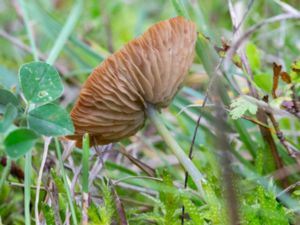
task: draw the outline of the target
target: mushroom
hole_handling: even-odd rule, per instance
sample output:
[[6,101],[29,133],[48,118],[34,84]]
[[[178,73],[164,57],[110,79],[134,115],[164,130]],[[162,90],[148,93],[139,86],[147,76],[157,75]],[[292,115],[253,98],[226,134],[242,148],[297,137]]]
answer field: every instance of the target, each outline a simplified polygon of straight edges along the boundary
[[[180,16],[156,24],[149,28],[143,35],[128,43],[120,50],[113,54],[98,66],[94,70],[85,83],[80,93],[79,98],[71,112],[71,117],[74,123],[75,130],[75,134],[67,137],[76,141],[76,145],[80,147],[82,143],[82,137],[85,133],[89,134],[92,145],[106,144],[116,142],[126,137],[133,135],[144,125],[147,114],[150,118],[155,116],[154,109],[157,110],[168,106],[179,89],[193,61],[195,45],[197,37],[196,27],[194,23]],[[180,157],[186,157],[184,151]]]

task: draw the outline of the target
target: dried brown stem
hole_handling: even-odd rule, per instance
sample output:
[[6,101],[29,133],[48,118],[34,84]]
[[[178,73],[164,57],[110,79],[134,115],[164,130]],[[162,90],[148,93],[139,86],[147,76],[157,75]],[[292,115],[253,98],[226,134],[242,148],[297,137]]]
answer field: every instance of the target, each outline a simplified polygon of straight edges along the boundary
[[138,159],[134,157],[129,153],[128,153],[124,147],[120,145],[119,151],[135,165],[144,172],[151,177],[155,177],[155,170],[149,166]]
[[114,187],[114,185],[110,180],[109,182],[112,192],[116,207],[119,217],[120,221],[120,225],[128,225],[128,224],[125,211],[122,203]]
[[300,186],[300,181],[297,182],[289,186],[279,193],[278,193],[276,197],[277,197],[277,198],[286,193],[290,191],[298,186]]
[[[275,165],[277,169],[282,169],[284,166],[283,162],[281,158],[278,153],[277,147],[274,140],[271,132],[270,129],[262,126],[259,126],[260,131],[265,142],[269,145],[270,149]],[[257,113],[257,117],[262,123],[267,124],[268,124],[267,117],[266,113],[260,109],[259,109]],[[288,185],[288,181],[286,176],[284,176],[284,177],[281,181],[281,183],[283,187],[287,187]]]
[[299,114],[300,110],[298,105],[297,102],[297,98],[295,85],[292,85],[291,90],[292,88],[292,99],[295,112],[295,114],[299,116]]
[[[282,17],[273,17],[260,23],[256,26],[251,27],[250,29],[243,34],[237,33],[238,36],[236,42],[232,45],[227,53],[227,56],[224,62],[225,69],[228,68],[229,61],[233,55],[248,37],[254,32],[262,26],[268,23],[283,19]],[[282,159],[280,157],[274,140],[271,133],[270,129],[266,127],[259,124],[259,127],[261,134],[266,142],[269,146],[272,155],[277,169],[282,169],[283,165]],[[269,111],[274,112],[270,108],[268,104],[261,101],[255,100],[258,99],[258,94],[255,88],[248,81],[250,92],[254,99],[252,98],[259,107],[258,111],[256,115],[259,122],[268,126],[267,116],[265,111]],[[251,77],[253,77],[253,75],[243,47],[239,51],[243,67],[245,68],[245,72]],[[286,177],[282,181],[283,188],[284,186],[285,188],[288,184]],[[278,113],[282,113],[281,109]],[[234,21],[233,22],[235,25]]]
[[268,112],[268,116],[271,121],[276,132],[278,139],[282,145],[286,150],[291,157],[294,158],[297,163],[298,164],[300,165],[299,151],[298,151],[295,149],[290,147],[289,143],[286,140],[282,131],[280,130],[279,125],[275,118],[273,114],[269,113]]

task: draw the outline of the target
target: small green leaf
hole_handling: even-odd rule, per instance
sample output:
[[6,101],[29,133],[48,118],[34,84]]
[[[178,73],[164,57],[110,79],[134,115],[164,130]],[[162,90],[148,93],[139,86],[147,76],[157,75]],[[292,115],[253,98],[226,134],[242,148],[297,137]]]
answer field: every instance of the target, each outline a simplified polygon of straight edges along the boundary
[[249,61],[250,67],[253,70],[259,70],[261,66],[260,61],[260,57],[259,52],[255,45],[253,43],[249,42],[246,47],[246,54]]
[[290,74],[293,82],[298,83],[300,83],[300,60],[295,62],[291,65],[291,72]]
[[20,128],[15,130],[14,130],[8,134],[8,135],[4,140],[4,142],[5,150],[8,156],[13,159],[17,159],[22,156],[26,154],[27,152],[31,150],[35,143],[38,137],[38,136],[33,130],[25,128]]
[[254,76],[254,81],[258,87],[259,87],[265,91],[269,93],[272,91],[273,85],[273,79],[272,75],[268,74],[259,74]]
[[293,195],[298,196],[300,196],[300,190],[295,190],[293,193]]
[[0,89],[0,113],[4,113],[5,109],[7,104],[11,103],[13,106],[17,107],[18,105],[18,101],[15,95],[9,91],[5,89]]
[[3,115],[3,117],[0,121],[0,130],[1,134],[2,132],[4,133],[9,127],[17,116],[18,112],[16,107],[10,103],[6,106],[6,109]]
[[189,198],[182,196],[182,202],[186,210],[186,211],[195,224],[199,225],[206,224],[204,218],[203,219],[203,214],[200,213],[199,207],[196,206]]
[[36,131],[38,133],[47,136],[59,136],[71,134],[75,131],[74,130],[73,124],[69,116],[69,115],[64,109],[57,105],[53,104],[50,103],[39,107],[34,109],[29,112],[28,119],[29,127]]
[[45,217],[46,224],[49,225],[53,225],[57,224],[55,222],[55,215],[53,207],[51,207],[45,203],[43,202],[40,204],[43,206],[41,206],[43,213]]
[[257,110],[257,105],[254,104],[246,99],[242,96],[235,100],[234,100],[230,106],[231,108],[230,115],[232,118],[233,119],[237,119],[243,116],[246,112],[247,111],[252,114],[256,114]]
[[21,68],[19,72],[20,82],[25,98],[30,102],[41,104],[45,104],[51,102],[55,100],[61,96],[63,92],[63,85],[60,77],[58,73],[55,68],[48,64],[43,62],[31,62],[33,63],[24,64]]
[[292,70],[300,72],[300,60],[295,62],[292,64]]

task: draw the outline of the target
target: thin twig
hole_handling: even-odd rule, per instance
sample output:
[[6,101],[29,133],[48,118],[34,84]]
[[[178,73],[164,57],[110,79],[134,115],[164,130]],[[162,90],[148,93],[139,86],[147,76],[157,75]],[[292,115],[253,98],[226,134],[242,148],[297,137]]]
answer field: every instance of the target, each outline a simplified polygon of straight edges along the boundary
[[286,14],[281,14],[267,19],[262,21],[263,22],[258,23],[250,28],[242,35],[239,38],[229,49],[226,55],[224,65],[227,72],[230,64],[230,62],[234,54],[245,40],[252,34],[262,27],[266,25],[271,23],[278,22],[285,20],[292,19],[298,19],[300,18],[300,14],[296,14],[284,13]]
[[[219,75],[218,71],[220,67],[223,62],[223,58],[219,63],[215,69],[215,73],[213,73],[213,75],[210,80],[208,86],[206,90],[205,96],[203,102],[201,106],[201,108],[204,108],[206,106],[209,96],[209,94],[211,90],[216,79]],[[200,124],[202,118],[202,114],[200,112],[199,114],[194,131],[192,140],[189,151],[189,157],[192,161],[193,152],[193,149],[197,135]],[[184,188],[187,188],[188,181],[189,175],[187,171],[185,171],[185,177],[184,184]],[[184,218],[185,211],[185,207],[183,205],[182,207],[181,224],[184,225],[185,216]]]
[[268,103],[257,99],[248,95],[243,95],[243,99],[244,98],[250,102],[256,105],[261,109],[267,113],[272,113],[281,116],[290,116],[290,115],[287,111],[273,107],[269,104]]
[[[23,183],[9,182],[7,183],[10,185],[16,187],[24,188],[24,184]],[[34,190],[35,189],[37,189],[37,186],[31,185],[30,188]],[[46,190],[45,187],[41,186],[40,189],[41,190]]]
[[127,152],[124,146],[120,145],[119,151],[135,165],[144,172],[148,175],[152,177],[155,177],[156,174],[154,169],[140,160],[136,158]]
[[109,179],[109,182],[114,199],[117,211],[118,211],[118,213],[120,221],[120,225],[128,225],[128,224],[125,211],[122,203],[116,191],[113,183]]
[[274,0],[274,2],[278,4],[283,10],[284,11],[288,13],[295,14],[299,14],[300,12],[300,11],[299,11],[295,8],[288,4],[279,0]]
[[290,148],[290,146],[286,140],[282,131],[280,130],[279,125],[275,118],[273,114],[269,113],[268,114],[268,115],[271,121],[276,132],[276,134],[279,140],[282,145],[286,150],[290,156],[296,160],[297,164],[299,164],[300,166],[300,158],[296,156],[300,156],[300,152],[297,150],[293,148]]
[[114,185],[116,185],[120,182],[124,182],[124,180],[133,179],[147,179],[157,181],[162,182],[162,179],[157,178],[153,177],[145,176],[126,176],[128,177],[124,177],[114,181]]
[[248,15],[250,11],[250,10],[252,7],[254,3],[254,0],[250,0],[247,6],[247,10],[246,11],[243,15],[242,19],[241,20],[236,27],[235,30],[239,30],[241,26],[242,26]]
[[299,115],[300,110],[298,105],[297,103],[298,101],[296,93],[296,89],[295,85],[292,85],[291,90],[292,88],[292,95],[293,107],[295,111],[295,114],[298,115]]
[[297,182],[289,186],[277,194],[276,198],[277,198],[293,189],[298,186],[300,186],[300,181]]

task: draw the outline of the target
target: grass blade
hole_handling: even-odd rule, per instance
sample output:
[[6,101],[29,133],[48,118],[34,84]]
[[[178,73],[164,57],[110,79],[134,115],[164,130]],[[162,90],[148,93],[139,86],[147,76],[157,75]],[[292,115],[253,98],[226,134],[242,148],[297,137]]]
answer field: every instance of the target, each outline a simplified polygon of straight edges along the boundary
[[59,54],[65,43],[68,39],[78,20],[80,15],[83,8],[83,2],[82,0],[78,0],[72,10],[67,20],[56,41],[50,53],[48,58],[47,63],[52,64],[54,63]]

